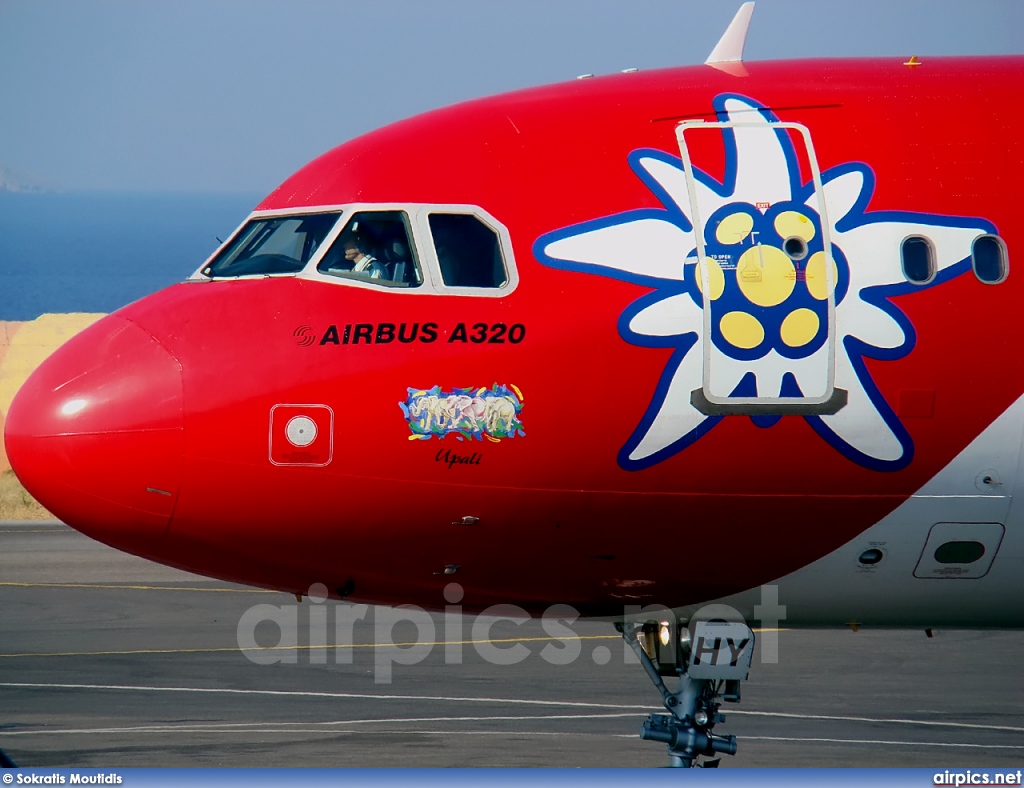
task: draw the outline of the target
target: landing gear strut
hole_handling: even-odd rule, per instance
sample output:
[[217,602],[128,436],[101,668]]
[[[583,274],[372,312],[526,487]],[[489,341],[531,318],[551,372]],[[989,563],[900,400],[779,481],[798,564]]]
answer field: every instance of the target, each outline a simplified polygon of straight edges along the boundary
[[[753,649],[753,634],[744,623],[698,622],[692,635],[687,628],[671,622],[650,622],[640,627],[630,623],[616,623],[616,628],[636,654],[651,680],[659,691],[668,714],[650,714],[641,729],[641,738],[667,744],[671,767],[718,767],[721,758],[699,762],[699,758],[721,754],[734,755],[737,750],[736,736],[718,736],[712,732],[714,725],[726,719],[719,711],[720,701],[738,702],[740,698],[740,681],[747,678]],[[673,694],[664,683],[662,675],[678,675],[678,689]],[[644,643],[638,637],[638,628]]]

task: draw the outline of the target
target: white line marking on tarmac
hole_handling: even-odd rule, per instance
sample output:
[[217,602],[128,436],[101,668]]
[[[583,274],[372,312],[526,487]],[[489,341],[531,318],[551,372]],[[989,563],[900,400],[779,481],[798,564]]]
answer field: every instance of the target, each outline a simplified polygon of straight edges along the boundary
[[804,720],[818,720],[856,722],[901,724],[908,724],[924,726],[975,729],[1014,732],[1024,732],[1024,727],[953,722],[920,720],[912,720],[896,718],[875,718],[851,716],[802,714],[731,709],[731,713],[736,715],[759,716]]
[[915,746],[932,747],[949,747],[983,749],[1018,750],[1024,750],[1024,745],[1001,745],[966,743],[927,742],[913,741],[877,740],[818,738],[755,736],[743,735],[740,739],[744,741],[752,740],[771,741],[782,741],[808,743],[866,744],[875,745],[887,745],[911,747]]
[[267,690],[224,688],[204,688],[85,684],[41,683],[0,682],[0,687],[17,688],[110,690],[117,691],[199,693],[212,693],[269,696],[399,700],[456,702],[531,705],[604,709],[618,709],[640,711],[653,711],[655,707],[647,706],[567,701],[502,698],[404,695],[392,694]]
[[116,733],[206,732],[217,733],[248,732],[264,732],[267,725],[276,726],[282,730],[297,729],[301,726],[318,726],[311,729],[321,732],[333,732],[324,730],[328,727],[373,724],[393,724],[439,722],[480,722],[578,720],[629,718],[636,717],[635,711],[603,714],[524,715],[384,718],[374,718],[312,722],[191,723],[178,725],[156,724],[139,726],[78,729],[52,729],[5,731],[0,730],[0,735],[40,735]]
[[[295,734],[299,733],[338,736],[363,734],[384,735],[388,734],[436,736],[441,735],[490,735],[513,736],[578,736],[602,736],[612,738],[638,738],[632,735],[601,733],[590,733],[555,731],[491,731],[457,730],[452,731],[440,730],[399,729],[391,730],[358,730],[344,729],[340,730],[257,728],[237,731],[211,731],[204,729],[181,729],[177,732],[189,733],[250,734],[254,733],[263,734]],[[39,731],[26,733],[45,733],[45,731]],[[87,734],[94,731],[81,731]],[[8,733],[0,735],[13,735]],[[162,730],[162,734],[168,733]]]
[[[154,686],[51,683],[0,682],[0,687],[31,689],[74,689],[119,691],[229,694],[264,696],[333,698],[503,704],[627,710],[635,712],[655,712],[660,710],[653,706],[552,700],[451,696],[430,696],[390,694],[267,690],[224,688],[166,687]],[[790,719],[895,724],[1015,732],[1024,732],[1024,727],[907,719],[802,714],[732,709],[730,714]]]

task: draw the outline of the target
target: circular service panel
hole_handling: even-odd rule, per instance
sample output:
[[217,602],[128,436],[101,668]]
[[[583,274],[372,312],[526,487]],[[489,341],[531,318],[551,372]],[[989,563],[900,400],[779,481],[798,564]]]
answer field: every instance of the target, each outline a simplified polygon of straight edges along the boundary
[[287,439],[292,445],[300,448],[308,446],[316,439],[317,433],[317,428],[315,422],[307,416],[298,415],[292,418],[287,423],[285,429],[285,434]]

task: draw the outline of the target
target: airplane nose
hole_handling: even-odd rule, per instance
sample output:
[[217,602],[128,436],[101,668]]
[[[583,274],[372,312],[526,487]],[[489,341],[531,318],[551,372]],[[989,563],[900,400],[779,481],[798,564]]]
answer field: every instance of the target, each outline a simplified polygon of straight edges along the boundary
[[156,544],[169,525],[180,485],[182,456],[183,405],[182,373],[178,360],[150,334],[127,319],[111,314],[69,340],[33,372],[14,398],[5,423],[6,451],[15,473],[31,494],[55,516],[91,537],[131,552],[144,553]]

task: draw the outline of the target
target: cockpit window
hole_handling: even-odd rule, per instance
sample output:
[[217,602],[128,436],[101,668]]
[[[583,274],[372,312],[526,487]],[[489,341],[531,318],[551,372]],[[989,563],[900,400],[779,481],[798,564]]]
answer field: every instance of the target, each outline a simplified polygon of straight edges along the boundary
[[312,257],[338,219],[338,212],[253,219],[248,222],[201,272],[210,278],[295,273],[299,272]]
[[365,211],[355,213],[316,268],[319,272],[339,277],[373,282],[392,287],[419,287],[423,280],[410,238],[407,215],[401,211]]
[[485,224],[476,215],[451,213],[430,213],[429,224],[444,284],[448,287],[489,288],[502,287],[509,281],[497,233]]

